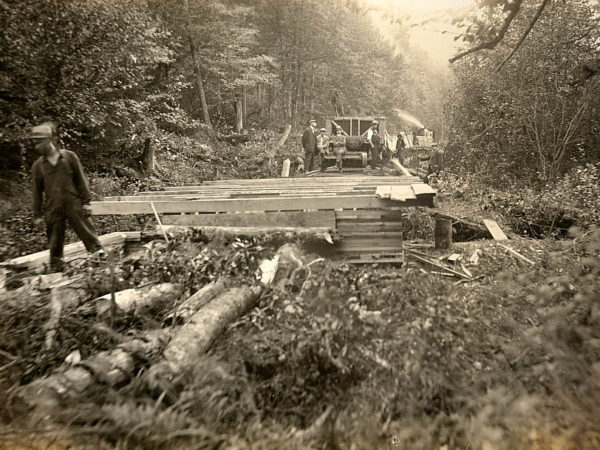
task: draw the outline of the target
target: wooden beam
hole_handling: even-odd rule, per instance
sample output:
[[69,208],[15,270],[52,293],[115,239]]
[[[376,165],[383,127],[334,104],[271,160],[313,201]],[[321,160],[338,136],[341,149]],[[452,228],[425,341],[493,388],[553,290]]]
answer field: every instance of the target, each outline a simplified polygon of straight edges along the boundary
[[[420,196],[415,200],[408,200],[402,203],[385,199],[379,199],[371,195],[353,195],[341,196],[308,196],[301,198],[268,198],[256,199],[252,198],[244,199],[226,199],[178,201],[158,201],[154,203],[158,213],[222,212],[243,211],[283,211],[306,210],[326,210],[360,208],[370,209],[403,206],[433,206],[433,195]],[[153,212],[149,201],[129,201],[119,202],[106,201],[91,203],[93,215],[101,215],[114,214],[119,215],[142,214],[149,214]]]
[[284,160],[282,167],[281,177],[288,178],[289,176],[291,163],[289,158],[288,158]]
[[163,224],[168,225],[195,226],[249,227],[321,227],[329,229],[335,229],[335,211],[307,211],[305,212],[237,213],[215,214],[197,214],[163,215]]

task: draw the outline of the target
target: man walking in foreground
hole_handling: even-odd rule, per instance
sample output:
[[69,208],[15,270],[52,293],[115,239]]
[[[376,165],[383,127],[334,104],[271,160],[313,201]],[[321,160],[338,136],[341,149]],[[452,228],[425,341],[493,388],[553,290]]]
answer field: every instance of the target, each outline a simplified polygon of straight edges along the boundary
[[48,237],[51,269],[60,272],[63,268],[63,250],[67,220],[89,252],[103,251],[94,228],[89,219],[91,212],[90,202],[91,198],[87,182],[79,159],[75,153],[57,148],[56,126],[50,122],[46,122],[38,126],[32,128],[30,138],[41,156],[36,160],[32,167],[33,189],[33,223],[38,228],[42,228],[44,221],[42,214],[42,198],[45,193],[45,206],[46,232]]
[[315,169],[315,155],[317,150],[316,125],[316,120],[309,120],[309,128],[306,128],[302,136],[302,145],[305,153],[304,168],[306,173]]

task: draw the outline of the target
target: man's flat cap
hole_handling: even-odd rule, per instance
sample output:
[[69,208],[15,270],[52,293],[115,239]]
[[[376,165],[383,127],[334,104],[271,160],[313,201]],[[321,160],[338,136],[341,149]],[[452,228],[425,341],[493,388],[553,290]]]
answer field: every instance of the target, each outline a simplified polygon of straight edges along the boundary
[[316,120],[314,119],[310,119],[308,123],[310,124],[311,123],[315,123],[316,125]]
[[40,125],[32,127],[29,137],[31,139],[45,139],[54,137],[54,130],[53,126],[49,123],[45,123]]
[[326,129],[325,128],[321,128],[320,131],[322,132],[326,132]]

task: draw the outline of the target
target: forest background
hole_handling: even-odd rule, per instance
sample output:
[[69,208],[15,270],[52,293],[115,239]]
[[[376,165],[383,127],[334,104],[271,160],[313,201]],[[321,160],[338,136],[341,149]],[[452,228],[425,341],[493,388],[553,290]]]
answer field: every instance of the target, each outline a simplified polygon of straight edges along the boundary
[[[600,124],[600,82],[597,76],[600,36],[598,3],[593,1],[481,0],[469,6],[418,17],[405,14],[391,2],[374,1],[226,0],[208,2],[192,0],[34,1],[3,0],[0,4],[0,44],[4,50],[0,56],[0,186],[2,193],[2,232],[7,241],[1,250],[4,256],[29,250],[13,245],[15,230],[29,230],[28,191],[30,167],[36,155],[26,138],[29,127],[49,118],[60,125],[61,144],[79,154],[87,168],[95,196],[128,192],[147,185],[224,177],[276,176],[284,157],[302,155],[297,136],[310,117],[321,123],[335,114],[336,93],[347,114],[387,116],[392,131],[413,130],[416,123],[403,121],[398,111],[408,112],[433,131],[446,150],[446,172],[455,176],[467,191],[501,190],[493,195],[511,197],[505,202],[537,216],[574,215],[585,225],[597,220]],[[441,21],[453,27],[458,43],[466,49],[479,46],[482,50],[464,55],[451,65],[430,56],[411,36],[415,29],[426,28]],[[283,152],[274,152],[274,139],[291,123],[294,132]],[[225,138],[232,133],[248,133],[248,142],[235,146]],[[144,165],[143,151],[154,150],[156,164],[149,172]],[[539,201],[546,193],[549,201]]]

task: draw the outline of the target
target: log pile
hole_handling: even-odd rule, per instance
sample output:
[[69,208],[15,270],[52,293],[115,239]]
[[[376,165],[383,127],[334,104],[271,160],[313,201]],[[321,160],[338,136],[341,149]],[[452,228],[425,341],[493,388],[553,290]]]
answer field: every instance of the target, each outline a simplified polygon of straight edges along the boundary
[[[182,287],[174,283],[155,284],[122,290],[87,301],[86,278],[82,275],[69,278],[61,274],[32,277],[20,289],[46,293],[50,300],[50,316],[46,326],[48,351],[51,347],[65,307],[82,309],[101,320],[115,316],[121,320],[142,314],[147,309],[168,305],[168,313],[157,327],[141,331],[132,329],[125,335],[100,322],[93,326],[95,332],[117,341],[113,348],[82,357],[79,350],[73,351],[64,362],[45,377],[38,378],[18,389],[17,396],[30,410],[29,419],[32,424],[52,424],[64,406],[65,401],[76,399],[92,390],[94,386],[115,387],[126,385],[143,372],[148,387],[166,387],[175,376],[192,367],[210,347],[219,334],[232,322],[252,308],[274,279],[278,271],[281,254],[270,260],[266,259],[260,265],[264,273],[260,281],[247,285],[228,277],[222,277],[214,280],[180,302]],[[150,363],[147,372],[144,366]]]

